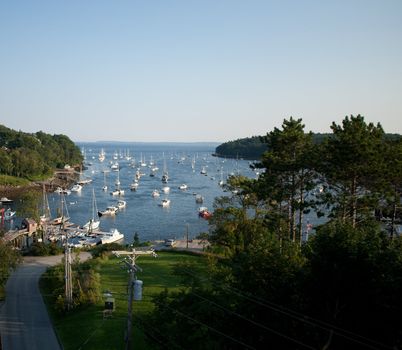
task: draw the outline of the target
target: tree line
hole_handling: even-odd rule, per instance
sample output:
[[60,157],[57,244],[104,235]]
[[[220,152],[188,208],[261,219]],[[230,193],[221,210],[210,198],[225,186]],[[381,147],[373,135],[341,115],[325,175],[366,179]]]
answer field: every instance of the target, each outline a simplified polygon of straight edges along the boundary
[[[332,133],[320,143],[315,143],[311,133],[305,133],[301,119],[289,119],[262,138],[267,150],[254,166],[262,172],[257,180],[234,175],[226,184],[229,195],[217,198],[207,237],[211,244],[207,275],[189,265],[179,264],[175,271],[188,285],[179,292],[165,292],[154,297],[155,310],[149,318],[141,321],[150,338],[157,332],[163,346],[174,349],[266,349],[401,349],[402,343],[402,241],[396,231],[401,221],[402,159],[402,140],[398,138],[387,138],[380,124],[367,123],[361,115],[345,117],[341,124],[332,123]],[[306,214],[326,217],[326,223],[316,227],[307,224]]]
[[[263,153],[267,151],[268,146],[265,141],[265,136],[253,136],[251,137],[247,137],[225,142],[220,145],[216,147],[214,155],[219,157],[238,158],[248,159],[253,160],[258,160],[262,158]],[[322,142],[331,135],[328,133],[312,133],[312,139],[313,143],[318,144],[322,143]],[[390,140],[395,140],[401,137],[399,134],[392,133],[388,133],[384,136]]]
[[66,135],[53,135],[47,134],[41,131],[34,133],[27,133],[10,129],[0,124],[0,174],[13,176],[23,178],[31,179],[48,175],[56,168],[62,168],[65,164],[75,165],[80,163],[84,160],[78,147]]

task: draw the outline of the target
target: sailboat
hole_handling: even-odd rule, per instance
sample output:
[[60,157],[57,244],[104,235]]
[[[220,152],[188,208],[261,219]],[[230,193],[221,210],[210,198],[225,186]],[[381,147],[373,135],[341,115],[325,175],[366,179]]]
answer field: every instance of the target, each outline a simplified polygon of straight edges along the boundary
[[55,218],[55,219],[51,221],[51,224],[56,225],[62,225],[70,219],[70,218],[67,206],[65,199],[65,196],[63,192],[61,192],[60,195],[60,207],[58,210],[58,212],[59,216]]
[[219,186],[223,186],[224,185],[223,176],[223,167],[221,167],[220,174],[220,181],[218,182]]
[[191,163],[191,166],[194,173],[195,171],[195,157],[194,155]]
[[164,165],[163,170],[162,181],[163,183],[167,183],[169,178],[168,175],[167,167],[166,165],[166,161],[164,157]]
[[45,185],[43,185],[43,194],[42,205],[43,209],[42,210],[42,214],[40,217],[40,221],[42,224],[47,222],[50,221],[51,216],[49,203],[45,188]]
[[106,183],[106,171],[104,171],[104,186],[102,188],[103,191],[107,191],[108,187]]
[[140,161],[140,166],[142,167],[146,167],[147,165],[145,161],[145,156],[144,159],[142,154],[141,152]]
[[111,195],[124,195],[124,190],[121,190],[120,187],[119,170],[117,173],[118,174],[117,179],[115,184],[116,186],[115,190],[111,192]]
[[93,232],[93,230],[95,230],[99,228],[100,223],[99,219],[95,216],[98,211],[97,207],[95,193],[93,188],[92,195],[92,218],[82,227],[85,229],[89,232]]
[[105,159],[105,152],[103,148],[102,148],[99,154],[98,158],[100,162],[103,162]]

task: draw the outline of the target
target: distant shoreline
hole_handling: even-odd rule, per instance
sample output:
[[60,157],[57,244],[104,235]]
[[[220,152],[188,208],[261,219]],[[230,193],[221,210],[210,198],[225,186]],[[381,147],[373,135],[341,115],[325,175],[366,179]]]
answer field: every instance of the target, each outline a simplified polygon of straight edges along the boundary
[[244,157],[240,157],[233,155],[224,155],[216,153],[212,153],[212,156],[215,157],[227,159],[236,159],[243,160],[254,161],[258,162],[260,160],[253,158]]
[[180,142],[172,141],[73,141],[77,144],[130,144],[135,145],[133,144],[142,145],[146,144],[153,145],[187,145],[185,144],[191,145],[212,146],[217,146],[221,144],[223,142],[184,142],[178,141]]

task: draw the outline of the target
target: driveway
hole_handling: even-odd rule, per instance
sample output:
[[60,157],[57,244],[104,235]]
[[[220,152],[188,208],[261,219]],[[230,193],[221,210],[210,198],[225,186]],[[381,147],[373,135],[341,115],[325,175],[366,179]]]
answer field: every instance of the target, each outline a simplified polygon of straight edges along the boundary
[[[39,257],[25,257],[23,264],[18,267],[11,275],[6,285],[6,299],[0,311],[0,330],[2,346],[2,350],[21,350],[25,349],[36,350],[56,350],[61,349],[48,315],[46,308],[39,290],[38,282],[41,275],[45,272],[47,267],[61,262],[63,256]],[[82,261],[90,257],[90,253],[81,253],[80,257]]]

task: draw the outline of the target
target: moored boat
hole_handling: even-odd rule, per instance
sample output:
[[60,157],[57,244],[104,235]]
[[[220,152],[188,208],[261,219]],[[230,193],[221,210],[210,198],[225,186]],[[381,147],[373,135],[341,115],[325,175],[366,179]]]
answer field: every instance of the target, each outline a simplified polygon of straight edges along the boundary
[[120,210],[121,210],[125,208],[127,203],[125,203],[127,202],[123,200],[119,200],[116,205],[116,207]]
[[205,219],[209,219],[212,215],[212,214],[208,209],[207,207],[200,207],[198,211],[199,218],[200,217]]
[[198,203],[203,203],[204,201],[204,197],[202,195],[198,194],[196,194],[195,198],[195,202]]
[[80,192],[82,189],[82,185],[81,185],[77,183],[78,184],[76,184],[71,188],[71,192]]
[[170,200],[168,199],[163,199],[159,205],[163,207],[166,207],[170,206]]
[[109,206],[103,211],[98,211],[98,216],[114,216],[116,213],[118,209],[117,207],[113,206]]
[[124,239],[124,234],[120,232],[115,228],[111,228],[109,232],[98,232],[97,235],[100,239],[101,240],[101,244],[104,244],[113,243],[121,240]]

